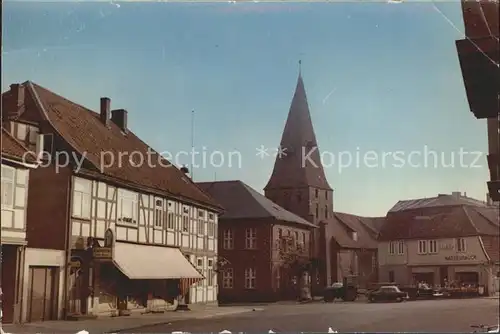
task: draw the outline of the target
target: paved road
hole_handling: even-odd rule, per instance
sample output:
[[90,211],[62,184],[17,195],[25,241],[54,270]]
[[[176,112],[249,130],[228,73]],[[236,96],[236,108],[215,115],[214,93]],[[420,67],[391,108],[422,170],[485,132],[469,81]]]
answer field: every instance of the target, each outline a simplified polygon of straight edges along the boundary
[[165,325],[152,326],[134,330],[133,333],[168,333],[174,331],[199,332],[218,332],[225,329],[235,332],[266,332],[270,329],[276,332],[326,332],[329,326],[341,332],[399,332],[403,331],[436,332],[471,332],[470,325],[479,323],[488,324],[498,324],[499,304],[498,299],[467,299],[465,300],[450,300],[416,301],[400,303],[388,303],[372,304],[356,302],[346,303],[341,302],[330,304],[274,305],[264,307],[264,311],[257,311],[236,316],[230,316],[221,318],[180,321]]

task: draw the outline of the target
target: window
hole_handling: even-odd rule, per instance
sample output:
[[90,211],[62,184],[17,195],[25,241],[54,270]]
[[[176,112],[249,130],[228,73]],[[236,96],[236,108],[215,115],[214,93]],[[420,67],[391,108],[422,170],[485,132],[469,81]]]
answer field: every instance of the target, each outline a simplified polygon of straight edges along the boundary
[[30,146],[36,145],[39,132],[38,128],[34,126],[29,126],[27,129],[28,134],[28,138]]
[[398,244],[398,255],[403,255],[404,253],[404,241],[399,241]]
[[278,238],[281,239],[283,235],[283,231],[280,227],[278,230]]
[[294,240],[295,244],[298,244],[299,242],[299,234],[296,230],[294,233]]
[[389,282],[395,282],[395,275],[394,271],[389,271],[388,275],[389,277]]
[[357,241],[358,240],[358,236],[357,232],[352,232],[352,239],[353,241]]
[[302,232],[302,243],[305,247],[306,243],[306,233],[304,232]]
[[231,268],[227,268],[223,271],[222,276],[222,287],[226,289],[230,289],[233,288],[233,276],[234,278],[233,269]]
[[418,243],[418,254],[426,254],[428,250],[427,249],[427,241],[425,240],[419,240]]
[[1,166],[1,181],[2,201],[1,203],[2,207],[12,208],[14,204],[14,198],[15,176],[15,169],[7,166]]
[[245,248],[248,249],[255,249],[257,245],[256,244],[256,229],[254,228],[248,228],[247,230],[246,228],[245,241]]
[[208,236],[213,237],[215,234],[215,222],[211,221],[209,221],[207,225],[207,230]]
[[281,283],[280,285],[281,281],[281,268],[279,267],[277,268],[276,269],[276,288],[279,289],[280,289]]
[[389,254],[393,255],[394,254],[396,253],[396,249],[395,251],[396,246],[395,242],[391,241],[390,243],[389,241]]
[[210,286],[214,286],[214,270],[211,268],[210,267],[207,271],[207,285]]
[[121,223],[133,224],[136,225],[138,218],[138,195],[134,193],[123,190],[118,190],[118,222]]
[[155,215],[154,226],[159,228],[163,228],[163,204],[162,200],[156,200],[155,203]]
[[429,243],[429,253],[435,254],[438,253],[438,241],[436,240],[430,240]]
[[318,198],[319,196],[319,190],[317,189],[315,189],[315,198]]
[[234,244],[233,231],[230,229],[225,229],[223,235],[223,248],[226,249],[232,249],[234,248]]
[[325,218],[328,218],[328,206],[325,206]]
[[457,238],[457,251],[460,252],[465,252],[466,250],[466,242],[465,238]]
[[167,229],[174,229],[175,223],[174,225],[175,216],[173,212],[168,212],[167,219]]
[[245,289],[255,289],[256,287],[256,270],[253,268],[246,268],[245,271]]
[[316,213],[315,211],[316,214],[315,215],[317,219],[319,216],[319,206],[320,205],[316,204],[316,211],[315,209]]
[[201,210],[198,211],[198,216],[199,218],[203,218],[204,216],[204,212]]
[[92,184],[90,180],[86,180],[78,178],[74,178],[74,188],[72,205],[73,209],[73,216],[79,218],[90,219],[91,213],[91,190]]
[[16,138],[21,141],[24,142],[25,142],[27,135],[28,130],[26,125],[21,123],[17,123],[17,131]]
[[198,235],[204,235],[205,233],[205,222],[201,219],[199,219],[197,223],[197,231]]
[[213,213],[209,213],[208,218],[209,216],[209,220],[214,220],[214,214]]
[[189,232],[189,217],[185,215],[183,215],[182,218],[182,232]]
[[203,258],[198,258],[197,261],[197,266],[198,268],[202,268],[203,266]]
[[325,199],[328,200],[328,190],[325,190]]

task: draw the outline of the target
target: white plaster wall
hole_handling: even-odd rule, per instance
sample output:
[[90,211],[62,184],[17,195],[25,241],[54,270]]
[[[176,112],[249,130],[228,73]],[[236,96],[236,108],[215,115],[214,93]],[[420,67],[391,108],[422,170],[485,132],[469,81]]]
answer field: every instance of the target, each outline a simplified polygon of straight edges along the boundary
[[23,284],[23,295],[24,297],[22,303],[22,320],[24,323],[27,319],[28,301],[29,268],[31,266],[43,266],[58,267],[60,268],[59,275],[59,286],[55,288],[58,289],[58,302],[57,300],[58,319],[62,319],[63,299],[64,275],[64,262],[65,256],[64,251],[58,250],[27,248],[25,258],[25,265],[24,270],[25,272]]

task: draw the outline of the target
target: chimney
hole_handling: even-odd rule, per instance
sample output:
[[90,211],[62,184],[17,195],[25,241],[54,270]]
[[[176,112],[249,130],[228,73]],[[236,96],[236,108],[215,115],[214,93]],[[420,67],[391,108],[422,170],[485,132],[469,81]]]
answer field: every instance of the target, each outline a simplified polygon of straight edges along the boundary
[[126,110],[122,109],[118,109],[116,110],[112,110],[111,113],[111,119],[116,125],[120,127],[123,132],[126,133],[128,132],[127,123],[127,117],[128,113]]
[[106,97],[102,97],[100,101],[100,118],[102,123],[107,126],[109,124],[110,114],[110,99]]
[[452,192],[452,194],[451,194],[454,198],[459,199],[461,197],[461,193],[459,192]]
[[8,106],[7,116],[10,117],[16,117],[20,115],[21,109],[21,108],[24,104],[25,88],[23,85],[19,84],[11,84],[10,87],[11,98],[10,103],[13,103],[12,104]]

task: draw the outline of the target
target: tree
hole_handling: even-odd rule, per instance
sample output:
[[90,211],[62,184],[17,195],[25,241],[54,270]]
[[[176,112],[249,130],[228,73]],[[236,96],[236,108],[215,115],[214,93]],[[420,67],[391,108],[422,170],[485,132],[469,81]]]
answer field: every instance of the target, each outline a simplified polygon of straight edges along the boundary
[[279,241],[278,247],[279,255],[283,268],[285,268],[291,277],[297,277],[299,284],[299,299],[310,299],[310,294],[308,281],[304,274],[306,273],[310,274],[312,267],[312,260],[308,251],[304,244],[298,243],[292,236],[283,236]]

